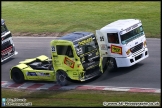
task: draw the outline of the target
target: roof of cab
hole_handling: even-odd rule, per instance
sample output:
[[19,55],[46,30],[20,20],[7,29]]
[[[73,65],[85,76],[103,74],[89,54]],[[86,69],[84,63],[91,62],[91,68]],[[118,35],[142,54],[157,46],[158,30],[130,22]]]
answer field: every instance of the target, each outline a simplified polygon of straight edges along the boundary
[[85,37],[91,34],[94,34],[90,32],[84,32],[80,31],[82,32],[76,32],[70,33],[59,38],[56,40],[65,40],[72,41],[73,42],[77,40]]
[[113,31],[120,31],[125,29],[131,26],[134,26],[132,25],[142,22],[138,19],[120,19],[122,20],[118,20],[111,23],[105,26],[100,29],[101,30],[106,31],[104,30],[108,31],[106,30]]

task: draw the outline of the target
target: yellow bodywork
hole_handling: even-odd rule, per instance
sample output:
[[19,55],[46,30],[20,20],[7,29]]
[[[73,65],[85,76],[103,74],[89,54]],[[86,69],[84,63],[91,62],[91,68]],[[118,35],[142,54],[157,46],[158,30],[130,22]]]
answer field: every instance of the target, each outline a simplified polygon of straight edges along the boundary
[[73,44],[71,41],[63,40],[54,40],[50,42],[51,46],[52,47],[56,47],[56,45],[70,45],[73,51],[73,53],[74,57],[72,58],[69,57],[65,55],[57,55],[57,52],[55,51],[51,51],[51,52],[53,63],[54,70],[57,72],[57,71],[62,70],[67,73],[67,74],[69,78],[75,80],[79,80],[83,78],[80,78],[85,76],[81,76],[81,74],[84,75],[83,67],[80,61],[80,59],[77,55]]

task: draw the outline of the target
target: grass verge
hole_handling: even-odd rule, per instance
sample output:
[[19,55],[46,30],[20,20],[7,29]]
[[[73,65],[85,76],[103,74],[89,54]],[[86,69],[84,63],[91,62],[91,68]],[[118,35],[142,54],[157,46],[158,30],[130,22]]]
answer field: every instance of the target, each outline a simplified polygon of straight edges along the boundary
[[158,93],[140,93],[126,92],[108,91],[99,91],[85,90],[87,91],[81,90],[61,90],[63,91],[56,90],[50,91],[42,90],[38,91],[26,90],[6,89],[2,89],[2,98],[8,98],[12,99],[16,98],[21,99],[25,98],[26,100],[26,102],[32,102],[32,106],[46,106],[67,107],[65,106],[72,107],[87,107],[85,106],[92,107],[99,107],[103,106],[103,102],[126,102],[124,103],[133,102],[149,102],[149,103],[153,102],[152,106],[157,106],[161,104],[160,99],[160,94]]
[[82,31],[87,31],[95,33],[95,30],[99,29],[104,26],[113,21],[120,19],[125,19],[130,18],[141,19],[142,21],[146,36],[147,37],[161,38],[160,25],[160,13],[161,15],[160,8],[160,2],[156,1],[155,2],[151,1],[128,1],[130,2],[122,1],[116,1],[118,2],[110,1],[66,1],[68,2],[63,1],[57,2],[59,1],[48,1],[46,2],[42,1],[36,2],[38,1],[2,1],[1,10],[2,8],[1,14],[3,19],[5,19],[9,29],[10,29],[13,34],[19,34],[23,35],[24,33],[31,34],[45,34],[65,32]]

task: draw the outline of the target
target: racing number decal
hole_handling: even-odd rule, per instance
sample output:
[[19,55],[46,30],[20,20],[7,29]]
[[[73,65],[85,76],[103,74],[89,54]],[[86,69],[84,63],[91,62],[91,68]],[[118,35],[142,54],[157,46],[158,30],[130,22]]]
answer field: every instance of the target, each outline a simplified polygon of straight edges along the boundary
[[111,53],[115,53],[123,55],[122,54],[122,47],[117,46],[113,45],[111,45]]
[[65,56],[64,63],[65,64],[70,67],[73,68],[74,68],[74,66],[75,62],[71,60],[66,57]]
[[100,41],[104,41],[104,37],[102,35],[100,38]]

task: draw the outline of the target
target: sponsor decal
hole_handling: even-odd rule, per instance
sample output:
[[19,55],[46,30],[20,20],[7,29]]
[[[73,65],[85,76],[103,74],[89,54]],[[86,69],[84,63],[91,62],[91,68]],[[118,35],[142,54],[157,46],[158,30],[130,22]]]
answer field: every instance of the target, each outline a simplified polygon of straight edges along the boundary
[[48,73],[41,72],[37,72],[37,75],[40,76],[50,76],[50,74]]
[[122,35],[128,32],[129,32],[134,29],[143,24],[139,23],[136,23],[138,24],[134,24],[134,25],[129,27],[124,30],[119,32],[120,35]]
[[77,52],[78,55],[83,53],[82,48],[76,48]]
[[26,75],[29,76],[36,76],[38,75],[34,72],[26,72]]
[[97,66],[99,65],[94,65],[96,64],[92,65],[85,69],[88,70]]
[[107,48],[106,44],[102,44],[100,45],[101,49],[102,50],[107,50]]
[[64,63],[65,64],[70,67],[73,68],[74,68],[74,66],[75,62],[66,57],[65,56]]
[[137,42],[135,42],[135,45],[139,43]]
[[26,72],[26,75],[29,76],[50,76],[50,74],[49,73],[41,72]]
[[93,38],[91,37],[89,38],[88,38],[77,43],[81,46],[84,45],[87,43],[89,43],[93,41]]
[[111,45],[111,53],[121,54],[122,56],[122,47],[117,46],[113,45]]
[[78,75],[77,72],[73,72],[74,77],[75,76]]
[[88,66],[94,64],[95,62],[94,61],[90,63],[89,62]]
[[56,46],[52,46],[51,48],[52,52],[56,52],[55,47]]
[[133,29],[137,27],[139,25],[137,24],[134,25],[126,29],[126,32],[128,32]]

